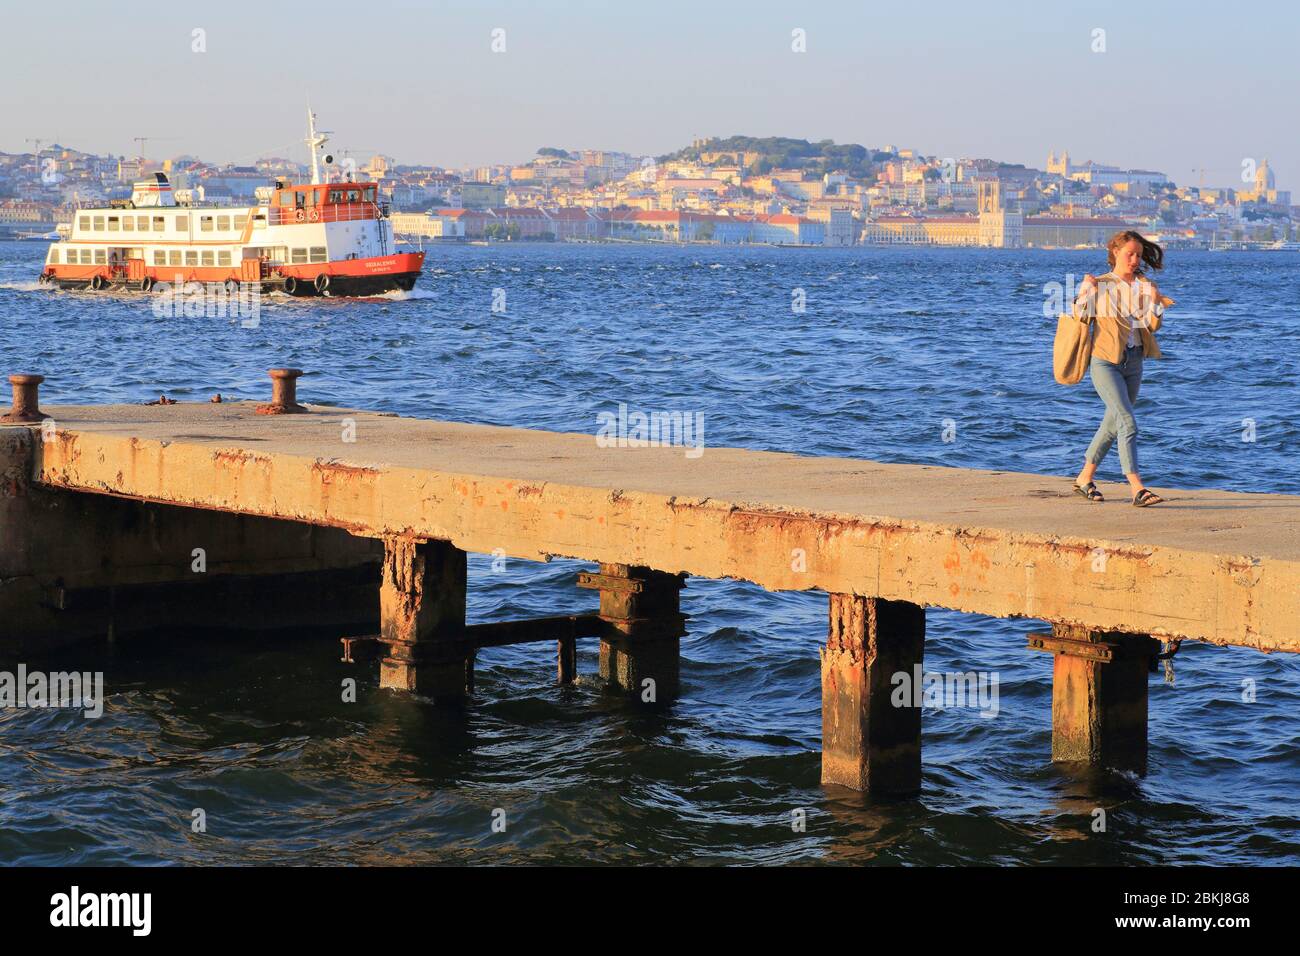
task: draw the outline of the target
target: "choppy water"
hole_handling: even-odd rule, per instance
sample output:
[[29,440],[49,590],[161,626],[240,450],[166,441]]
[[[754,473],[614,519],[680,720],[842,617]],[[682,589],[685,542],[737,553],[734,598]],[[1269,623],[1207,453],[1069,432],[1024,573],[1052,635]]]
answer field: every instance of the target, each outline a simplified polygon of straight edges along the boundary
[[[108,708],[97,722],[60,711],[0,711],[0,861],[36,863],[713,862],[1260,864],[1300,863],[1300,662],[1290,656],[1185,644],[1173,687],[1151,680],[1149,775],[1075,777],[1050,763],[1050,656],[1025,651],[1024,635],[1036,625],[929,610],[926,669],[997,671],[1001,680],[998,718],[964,708],[924,714],[924,791],[915,802],[889,803],[819,786],[819,644],[825,639],[825,596],[769,593],[737,582],[693,580],[683,597],[692,632],[682,641],[682,698],[668,714],[649,715],[595,686],[595,642],[580,643],[580,684],[558,689],[550,645],[480,653],[474,706],[459,716],[380,692],[371,674],[356,705],[340,702],[340,679],[367,674],[337,662],[337,643],[192,640],[181,634],[77,655],[68,666],[106,671]],[[0,371],[42,371],[45,403],[267,395],[269,366],[303,366],[302,398],[428,417],[594,432],[597,412],[617,407],[704,412],[707,444],[1073,475],[1102,411],[1092,386],[1058,387],[1049,374],[1053,320],[1042,316],[1043,283],[1107,267],[1096,252],[504,245],[434,249],[416,292],[362,301],[265,299],[257,329],[233,319],[156,317],[145,298],[43,291],[34,284],[44,244],[0,242]],[[1298,255],[1173,253],[1160,287],[1179,301],[1160,337],[1168,360],[1148,363],[1139,408],[1142,472],[1150,484],[1298,493]],[[471,557],[470,618],[481,621],[582,610],[592,597],[571,587],[576,564],[511,562],[506,574],[487,574],[487,558]],[[206,811],[208,833],[191,833],[192,809]],[[1107,809],[1107,833],[1092,833],[1095,807]],[[1245,678],[1256,682],[1257,702],[1240,700]],[[805,290],[806,312],[791,311],[793,289]],[[806,810],[806,833],[791,829],[794,809]],[[957,441],[942,441],[943,420],[956,422]],[[492,832],[496,808],[505,811],[506,832]],[[494,291],[505,290],[505,312],[493,312]],[[1120,479],[1114,453],[1101,477]]]

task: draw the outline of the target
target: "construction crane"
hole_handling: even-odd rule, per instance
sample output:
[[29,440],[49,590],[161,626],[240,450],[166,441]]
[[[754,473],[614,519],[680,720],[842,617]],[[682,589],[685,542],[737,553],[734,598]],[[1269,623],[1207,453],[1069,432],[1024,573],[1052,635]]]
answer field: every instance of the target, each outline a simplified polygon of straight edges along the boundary
[[144,155],[145,144],[149,141],[157,141],[172,140],[177,137],[138,136],[133,138],[133,141],[137,143],[140,158],[145,158]]

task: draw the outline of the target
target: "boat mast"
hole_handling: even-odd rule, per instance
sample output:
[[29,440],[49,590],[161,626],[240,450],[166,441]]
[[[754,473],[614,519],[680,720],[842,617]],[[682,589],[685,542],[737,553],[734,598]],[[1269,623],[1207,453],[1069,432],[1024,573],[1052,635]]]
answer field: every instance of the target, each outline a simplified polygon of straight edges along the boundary
[[308,106],[307,112],[308,128],[308,135],[305,141],[308,145],[311,158],[311,171],[312,175],[311,184],[316,185],[321,183],[318,160],[318,148],[328,141],[328,137],[323,133],[317,133],[314,123],[315,119],[314,114]]

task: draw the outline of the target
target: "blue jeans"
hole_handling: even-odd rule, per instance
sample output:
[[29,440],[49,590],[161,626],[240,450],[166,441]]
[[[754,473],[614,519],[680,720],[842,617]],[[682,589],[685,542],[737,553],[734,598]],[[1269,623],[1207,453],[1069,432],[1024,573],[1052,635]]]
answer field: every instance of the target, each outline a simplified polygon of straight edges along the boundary
[[1106,413],[1086,453],[1086,461],[1097,465],[1101,463],[1117,437],[1122,470],[1126,475],[1138,472],[1136,441],[1138,432],[1134,409],[1141,382],[1143,352],[1141,344],[1126,349],[1122,362],[1118,364],[1093,356],[1090,362],[1090,373],[1095,389],[1106,405]]

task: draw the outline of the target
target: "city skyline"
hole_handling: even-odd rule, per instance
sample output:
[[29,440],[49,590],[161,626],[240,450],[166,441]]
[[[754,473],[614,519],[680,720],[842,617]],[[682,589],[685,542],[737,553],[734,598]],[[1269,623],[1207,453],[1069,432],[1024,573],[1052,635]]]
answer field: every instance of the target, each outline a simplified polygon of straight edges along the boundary
[[[504,2],[432,10],[404,1],[364,14],[329,0],[311,18],[262,29],[256,5],[241,1],[199,12],[159,7],[146,17],[72,2],[84,30],[49,34],[48,19],[31,7],[10,11],[0,51],[12,75],[0,95],[6,117],[0,151],[32,152],[34,138],[92,152],[134,156],[141,136],[150,159],[188,153],[212,162],[248,163],[268,154],[303,161],[302,115],[309,99],[337,150],[459,169],[527,161],[539,147],[596,148],[659,156],[701,138],[737,134],[910,147],[928,155],[989,158],[1041,168],[1048,152],[1166,173],[1180,184],[1238,187],[1245,162],[1268,159],[1281,184],[1300,182],[1300,134],[1285,119],[1295,78],[1287,48],[1300,14],[1279,4],[1256,4],[1248,17],[1203,22],[1173,5],[1092,4],[1084,11],[1050,11],[1021,2],[974,10],[947,3],[929,7],[923,20],[905,10],[762,3],[723,11],[694,9],[679,3],[613,10],[596,3],[574,3],[563,18]],[[1130,137],[1115,114],[1127,107],[1139,114]],[[147,101],[149,110],[112,108]],[[750,95],[760,79],[766,95]]]

